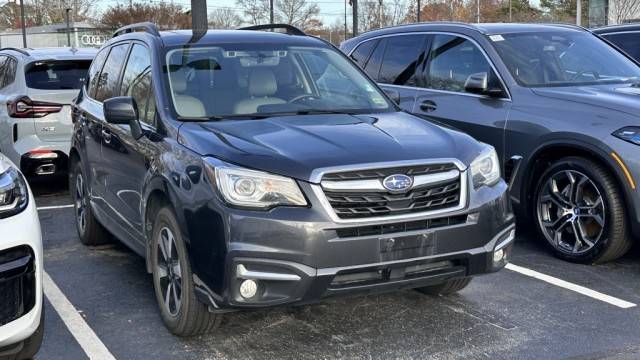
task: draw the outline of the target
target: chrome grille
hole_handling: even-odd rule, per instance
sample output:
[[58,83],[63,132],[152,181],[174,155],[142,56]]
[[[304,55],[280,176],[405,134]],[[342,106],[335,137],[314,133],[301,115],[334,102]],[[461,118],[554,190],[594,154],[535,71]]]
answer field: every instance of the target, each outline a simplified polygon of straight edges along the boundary
[[[341,219],[358,219],[374,217],[381,217],[417,213],[453,208],[459,205],[461,201],[461,175],[454,164],[438,164],[436,165],[425,165],[365,170],[327,174],[322,177],[323,191],[329,204],[337,216]],[[404,174],[413,177],[418,185],[409,191],[402,193],[396,193],[385,190],[381,185],[384,178],[394,174]],[[433,183],[416,180],[434,178],[435,174],[452,174],[456,177],[444,177]],[[362,185],[374,185],[369,189]],[[358,180],[354,180],[357,175]]]

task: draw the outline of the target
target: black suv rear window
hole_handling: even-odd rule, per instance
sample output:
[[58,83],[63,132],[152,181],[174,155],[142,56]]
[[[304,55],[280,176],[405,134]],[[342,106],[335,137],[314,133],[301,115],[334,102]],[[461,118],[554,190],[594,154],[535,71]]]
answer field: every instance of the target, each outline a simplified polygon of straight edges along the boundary
[[55,61],[35,62],[29,65],[25,74],[27,87],[35,89],[51,90],[80,89],[84,83],[91,61],[89,60],[75,60],[71,61]]

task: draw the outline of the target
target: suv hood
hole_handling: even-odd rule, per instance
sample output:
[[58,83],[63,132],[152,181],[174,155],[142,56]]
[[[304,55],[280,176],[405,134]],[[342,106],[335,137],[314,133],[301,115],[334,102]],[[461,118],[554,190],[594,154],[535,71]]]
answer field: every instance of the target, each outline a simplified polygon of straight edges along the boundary
[[315,115],[275,117],[259,120],[234,120],[211,122],[186,122],[179,129],[179,142],[203,156],[210,156],[243,166],[308,181],[314,169],[365,163],[444,158],[456,158],[468,166],[483,148],[481,144],[464,133],[444,128],[406,113],[390,113],[366,115]]
[[543,88],[532,88],[533,92],[538,95],[551,98],[576,102],[624,112],[633,116],[637,116],[640,111],[640,87],[636,87],[629,84],[614,84],[612,85],[597,85]]

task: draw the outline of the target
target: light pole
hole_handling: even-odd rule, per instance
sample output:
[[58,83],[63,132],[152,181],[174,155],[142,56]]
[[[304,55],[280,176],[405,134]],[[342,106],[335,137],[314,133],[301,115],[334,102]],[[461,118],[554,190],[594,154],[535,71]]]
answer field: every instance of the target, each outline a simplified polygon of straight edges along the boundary
[[476,19],[477,23],[480,23],[480,0],[477,0],[477,15]]
[[23,0],[20,0],[20,8],[21,20],[21,24],[23,43],[23,47],[25,48],[27,47],[26,28],[25,18],[24,5]]
[[582,4],[581,0],[577,0],[576,5],[577,6],[576,11],[576,25],[581,26],[582,8]]
[[274,22],[274,0],[270,0],[270,24],[273,24]]
[[70,25],[70,11],[73,9],[69,8],[66,8],[65,10],[66,24],[66,29],[68,46],[71,47]]
[[420,20],[421,14],[421,1],[419,0],[417,0],[417,22],[418,22],[422,21]]

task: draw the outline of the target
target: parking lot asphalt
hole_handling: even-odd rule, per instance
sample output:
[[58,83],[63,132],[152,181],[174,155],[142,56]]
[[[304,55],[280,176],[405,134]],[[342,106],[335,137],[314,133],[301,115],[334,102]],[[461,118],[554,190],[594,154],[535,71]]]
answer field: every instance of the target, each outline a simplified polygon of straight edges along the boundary
[[[31,182],[40,216],[45,253],[45,271],[73,307],[86,327],[78,327],[78,321],[60,308],[60,299],[51,296],[51,289],[44,288],[47,296],[44,343],[36,359],[75,359],[100,358],[93,352],[98,344],[116,359],[276,359],[349,358],[378,359],[398,358],[433,359],[640,359],[640,306],[632,306],[640,303],[640,251],[637,247],[621,260],[603,265],[591,266],[570,264],[551,257],[535,235],[519,231],[512,263],[519,269],[531,270],[541,275],[542,279],[507,268],[498,273],[475,278],[469,287],[451,297],[431,297],[412,291],[406,291],[361,297],[331,299],[319,304],[297,307],[285,307],[227,314],[219,331],[209,335],[185,339],[172,336],[164,327],[158,314],[150,276],[145,272],[143,259],[118,242],[100,247],[84,247],[77,238],[70,199],[63,181]],[[95,335],[89,343],[83,335],[89,327]]]

